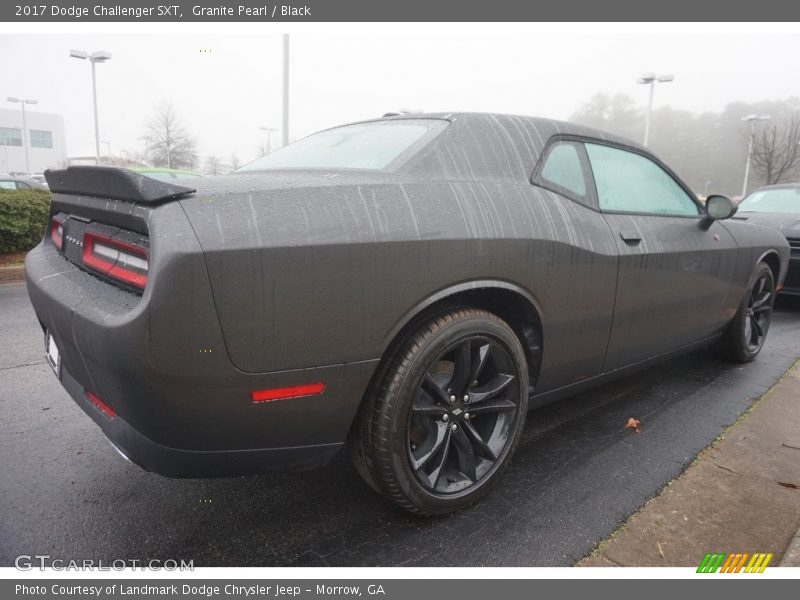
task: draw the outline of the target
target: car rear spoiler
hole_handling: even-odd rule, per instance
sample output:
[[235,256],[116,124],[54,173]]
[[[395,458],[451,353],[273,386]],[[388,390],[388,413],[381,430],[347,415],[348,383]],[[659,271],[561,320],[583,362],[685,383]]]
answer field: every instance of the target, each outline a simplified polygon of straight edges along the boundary
[[185,197],[195,192],[194,189],[151,178],[124,168],[101,166],[71,166],[63,170],[46,170],[44,174],[51,192],[68,194],[92,196],[142,204],[156,204]]

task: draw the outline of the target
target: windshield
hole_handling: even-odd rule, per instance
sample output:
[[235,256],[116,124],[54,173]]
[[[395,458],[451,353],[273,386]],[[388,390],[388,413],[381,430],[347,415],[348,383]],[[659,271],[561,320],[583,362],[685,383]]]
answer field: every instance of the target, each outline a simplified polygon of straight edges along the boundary
[[800,187],[792,188],[780,188],[768,190],[757,191],[744,199],[739,206],[739,212],[787,213],[800,213]]
[[239,171],[301,169],[333,169],[384,170],[409,158],[447,125],[446,121],[431,119],[404,119],[392,121],[380,121],[343,126],[317,133],[268,154],[242,167]]

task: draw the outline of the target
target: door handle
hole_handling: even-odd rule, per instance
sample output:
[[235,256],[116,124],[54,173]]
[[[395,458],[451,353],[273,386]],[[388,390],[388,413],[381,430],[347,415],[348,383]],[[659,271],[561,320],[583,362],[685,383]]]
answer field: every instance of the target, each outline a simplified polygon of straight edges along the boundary
[[642,238],[640,233],[632,231],[621,231],[620,236],[625,243],[632,245],[637,245],[641,242]]

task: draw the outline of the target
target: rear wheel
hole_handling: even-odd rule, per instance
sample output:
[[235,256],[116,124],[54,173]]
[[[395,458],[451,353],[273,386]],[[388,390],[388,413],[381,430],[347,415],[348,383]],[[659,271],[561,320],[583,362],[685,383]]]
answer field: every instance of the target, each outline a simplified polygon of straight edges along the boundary
[[762,262],[757,267],[741,304],[724,337],[720,340],[719,349],[722,355],[729,360],[742,363],[751,361],[757,356],[764,344],[770,323],[776,294],[773,274],[771,268],[767,264]]
[[480,498],[497,479],[508,463],[521,433],[527,408],[528,375],[524,352],[518,338],[510,327],[495,315],[483,310],[465,308],[453,310],[433,317],[405,336],[386,361],[351,433],[351,448],[356,465],[368,483],[388,498],[407,509],[422,514],[440,514],[460,509]]

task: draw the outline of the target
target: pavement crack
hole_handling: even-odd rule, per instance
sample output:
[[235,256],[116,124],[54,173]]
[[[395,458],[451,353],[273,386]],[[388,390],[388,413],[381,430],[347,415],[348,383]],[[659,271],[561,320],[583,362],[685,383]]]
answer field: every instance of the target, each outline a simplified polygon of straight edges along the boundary
[[27,367],[41,365],[39,364],[43,364],[44,361],[36,361],[38,362],[26,363],[18,365],[14,365],[6,367],[0,367],[0,371],[10,370],[14,369]]
[[800,447],[795,446],[784,443],[780,444],[784,447],[797,450],[800,450]]
[[717,466],[717,467],[726,471],[736,474],[737,473],[733,470],[727,467],[717,464],[714,465]]

